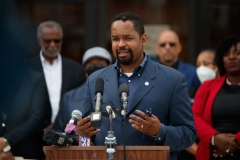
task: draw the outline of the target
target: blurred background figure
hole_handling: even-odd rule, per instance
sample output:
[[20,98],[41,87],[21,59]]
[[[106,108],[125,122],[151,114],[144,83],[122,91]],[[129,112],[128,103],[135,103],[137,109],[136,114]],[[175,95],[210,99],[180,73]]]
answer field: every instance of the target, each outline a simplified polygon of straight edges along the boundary
[[[219,76],[218,70],[216,64],[214,60],[215,56],[215,54],[214,50],[208,49],[201,51],[198,56],[196,62],[198,79],[199,78],[202,84],[204,81],[213,79]],[[197,139],[195,143],[192,146],[181,152],[180,156],[179,156],[178,160],[195,160],[195,157],[197,148],[197,144],[199,140]],[[190,97],[192,104],[194,101],[194,97],[199,87],[197,87],[189,90],[189,97]]]
[[214,78],[218,77],[218,70],[216,65],[214,61],[215,56],[215,52],[214,51],[209,49],[210,50],[204,50],[201,52],[199,54],[197,58],[196,64],[197,68],[197,74],[200,81],[202,83],[206,80],[214,79]]
[[186,76],[187,82],[187,88],[189,89],[198,87],[200,84],[200,82],[197,76],[196,72],[196,68],[192,65],[184,62],[179,59],[179,56],[182,50],[182,47],[180,42],[179,37],[175,31],[171,30],[164,30],[159,34],[156,46],[156,51],[158,58],[158,62],[162,64],[173,68],[177,70]]
[[196,94],[193,105],[193,110],[195,122],[195,126],[198,132],[199,143],[196,154],[196,160],[215,160],[219,159],[224,160],[235,160],[240,159],[240,151],[238,148],[240,140],[240,121],[239,117],[240,111],[240,101],[238,100],[240,96],[240,38],[235,36],[228,36],[221,41],[216,51],[215,61],[219,71],[220,77],[209,81],[206,81],[201,85]]
[[0,100],[0,159],[14,159],[13,156],[20,156],[26,159],[44,159],[45,157],[42,149],[43,145],[42,136],[43,138],[43,129],[51,123],[51,113],[50,104],[47,95],[47,89],[43,74],[30,71],[26,68],[24,59],[26,54],[27,48],[32,45],[32,41],[28,41],[29,34],[28,29],[28,20],[26,17],[25,21],[20,21],[18,15],[20,14],[14,2],[10,0],[4,1],[4,0],[0,2],[0,17],[1,21],[0,26],[0,49],[1,47],[0,57]]
[[[197,75],[201,83],[201,85],[204,81],[208,80],[213,79],[219,76],[219,73],[216,64],[214,60],[215,56],[215,51],[210,49],[206,49],[206,50],[201,51],[198,56],[196,61],[196,65],[197,69],[196,68]],[[195,95],[199,87],[194,87],[196,88],[191,88],[189,91],[189,97],[191,98],[192,104]]]
[[[51,122],[53,123],[57,115],[61,98],[65,92],[82,85],[86,79],[83,67],[81,65],[74,61],[64,57],[60,54],[63,41],[63,32],[62,28],[58,22],[52,21],[46,21],[41,23],[38,27],[37,32],[38,42],[41,50],[39,55],[29,60],[30,65],[34,70],[39,72],[44,73],[45,78],[47,86],[49,97],[51,104],[52,113]],[[48,128],[52,128],[51,124]]]
[[[84,110],[83,105],[85,89],[85,84],[83,84],[83,85],[64,94],[64,96],[62,102],[60,106],[60,109],[57,116],[53,126],[53,130],[60,132],[63,132],[65,128],[71,117],[71,114],[73,110],[77,109],[81,111]],[[111,64],[112,62],[112,58],[110,53],[105,49],[101,47],[95,47],[88,49],[84,54],[82,63],[87,77],[92,73],[97,70],[101,69]]]
[[20,156],[26,159],[44,159],[45,155],[43,152],[43,140],[42,142],[44,128],[48,126],[51,122],[51,112],[49,100],[47,95],[47,90],[43,74],[25,70],[27,71],[21,71],[23,77],[15,77],[20,82],[17,82],[19,86],[15,89],[11,91],[12,95],[12,99],[8,103],[7,105],[0,109],[0,117],[1,122],[0,131],[0,146],[4,145],[4,149],[0,151],[0,159],[13,159],[13,156]]

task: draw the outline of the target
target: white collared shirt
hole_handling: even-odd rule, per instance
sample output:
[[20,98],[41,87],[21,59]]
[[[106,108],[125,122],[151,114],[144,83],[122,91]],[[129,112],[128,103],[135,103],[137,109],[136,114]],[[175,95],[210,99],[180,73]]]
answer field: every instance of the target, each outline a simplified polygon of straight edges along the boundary
[[59,53],[57,58],[55,59],[54,60],[52,65],[44,58],[41,50],[40,55],[40,57],[43,68],[44,73],[47,87],[52,110],[51,122],[53,123],[58,113],[59,109],[59,105],[61,96],[62,78],[62,61],[60,53]]

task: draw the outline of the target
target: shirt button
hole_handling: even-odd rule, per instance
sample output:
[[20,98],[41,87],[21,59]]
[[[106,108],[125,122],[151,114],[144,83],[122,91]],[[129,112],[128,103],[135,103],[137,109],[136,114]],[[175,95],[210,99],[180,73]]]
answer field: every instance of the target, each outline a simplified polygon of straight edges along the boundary
[[140,76],[140,74],[137,75]]
[[6,124],[2,123],[2,127],[5,127],[5,125]]
[[128,82],[131,82],[131,80],[128,80]]

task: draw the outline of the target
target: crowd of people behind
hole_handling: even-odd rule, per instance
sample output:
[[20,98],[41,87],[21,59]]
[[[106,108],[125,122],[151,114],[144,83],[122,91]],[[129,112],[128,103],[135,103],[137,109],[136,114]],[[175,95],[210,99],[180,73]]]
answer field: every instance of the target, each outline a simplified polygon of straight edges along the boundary
[[[152,61],[144,50],[147,40],[144,26],[140,17],[132,12],[125,12],[117,15],[112,19],[111,30],[112,54],[102,47],[93,47],[84,52],[82,65],[61,55],[61,49],[64,35],[61,25],[54,21],[44,21],[37,28],[38,43],[41,49],[37,56],[26,61],[23,66],[18,69],[21,74],[15,88],[9,91],[12,96],[11,103],[6,104],[1,101],[0,116],[0,159],[11,159],[15,156],[20,156],[26,159],[44,159],[43,146],[47,144],[42,140],[44,131],[51,129],[63,133],[73,110],[78,109],[84,114],[78,122],[76,134],[83,136],[89,136],[94,145],[104,145],[104,138],[107,134],[108,128],[108,118],[103,117],[101,126],[97,128],[92,127],[90,114],[94,111],[95,101],[95,83],[97,78],[102,78],[105,84],[101,110],[106,111],[106,105],[121,106],[121,99],[118,92],[119,85],[125,84],[130,88],[126,113],[127,122],[123,125],[124,117],[120,113],[116,113],[116,117],[113,121],[113,128],[117,141],[117,145],[159,145],[170,146],[170,160],[177,160],[235,160],[240,159],[239,143],[240,139],[240,120],[238,116],[240,112],[240,101],[236,100],[240,97],[240,38],[236,36],[228,36],[223,39],[215,50],[207,49],[198,54],[195,66],[180,60],[179,56],[182,50],[182,46],[178,34],[170,29],[160,32],[156,44],[156,62]],[[150,106],[153,114],[149,116],[144,113]],[[124,128],[128,130],[128,134],[123,134]],[[116,57],[116,62],[112,62],[112,56]],[[147,135],[142,138],[142,134]]]

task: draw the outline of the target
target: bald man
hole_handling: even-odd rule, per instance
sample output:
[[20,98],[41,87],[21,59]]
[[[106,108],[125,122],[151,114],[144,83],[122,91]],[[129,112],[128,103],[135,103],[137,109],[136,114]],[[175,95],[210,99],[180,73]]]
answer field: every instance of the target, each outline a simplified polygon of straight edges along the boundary
[[182,48],[179,37],[176,32],[175,32],[172,30],[165,30],[161,32],[158,37],[156,47],[156,51],[158,58],[158,62],[162,64],[173,68],[177,70],[182,73],[186,77],[187,81],[187,88],[189,89],[198,87],[200,84],[200,82],[197,76],[195,66],[192,65],[184,62],[179,59],[179,56],[182,50]]

